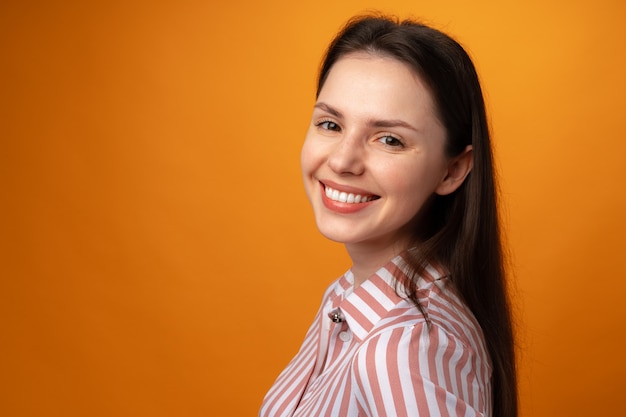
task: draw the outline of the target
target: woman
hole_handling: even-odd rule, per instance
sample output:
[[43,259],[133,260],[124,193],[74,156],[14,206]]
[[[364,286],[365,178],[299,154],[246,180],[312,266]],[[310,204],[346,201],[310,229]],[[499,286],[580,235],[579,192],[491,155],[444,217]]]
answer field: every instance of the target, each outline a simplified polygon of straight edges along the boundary
[[474,67],[464,48],[443,33],[414,22],[369,16],[351,20],[330,45],[319,73],[317,99],[301,156],[304,183],[320,232],[330,239],[344,243],[354,265],[327,289],[319,311],[299,352],[277,379],[263,402],[260,416],[517,416],[517,400],[513,339],[500,242],[492,152],[482,93]]

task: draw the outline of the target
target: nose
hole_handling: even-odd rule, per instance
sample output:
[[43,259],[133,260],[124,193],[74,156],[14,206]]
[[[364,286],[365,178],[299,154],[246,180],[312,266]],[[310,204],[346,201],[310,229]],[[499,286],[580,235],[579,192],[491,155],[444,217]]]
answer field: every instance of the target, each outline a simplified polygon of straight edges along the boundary
[[364,160],[365,154],[364,145],[358,137],[345,135],[335,146],[328,157],[327,162],[329,167],[336,173],[340,175],[360,175],[363,173],[365,165]]

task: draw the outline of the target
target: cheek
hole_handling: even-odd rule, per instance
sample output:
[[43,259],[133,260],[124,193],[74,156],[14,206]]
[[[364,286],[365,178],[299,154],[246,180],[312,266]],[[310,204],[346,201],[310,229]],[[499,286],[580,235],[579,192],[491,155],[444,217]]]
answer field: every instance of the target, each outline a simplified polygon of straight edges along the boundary
[[323,160],[323,156],[319,144],[316,145],[314,140],[307,135],[301,150],[300,159],[301,169],[304,188],[308,199],[312,204],[314,199],[313,197],[317,189],[318,185],[316,177]]
[[319,153],[319,149],[314,145],[314,141],[307,135],[301,150],[300,160],[302,172],[305,177],[311,174],[314,170],[319,164],[320,157]]
[[301,150],[300,159],[300,163],[303,176],[304,176],[305,178],[310,170],[309,166],[310,166],[311,157],[309,147],[306,140]]
[[404,204],[411,206],[420,205],[432,195],[433,195],[440,181],[440,170],[433,166],[424,166],[420,169],[416,169],[416,165],[412,164],[408,166],[397,166],[393,169],[387,170],[385,176],[388,189],[401,199]]

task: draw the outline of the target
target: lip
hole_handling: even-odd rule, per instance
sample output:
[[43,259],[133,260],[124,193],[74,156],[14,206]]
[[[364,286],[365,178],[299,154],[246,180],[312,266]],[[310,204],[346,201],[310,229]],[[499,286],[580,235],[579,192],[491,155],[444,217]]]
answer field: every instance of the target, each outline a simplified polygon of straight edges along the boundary
[[[365,190],[356,187],[338,184],[328,180],[319,180],[321,197],[324,206],[330,210],[338,213],[347,214],[358,212],[368,207],[380,198],[380,197]],[[330,199],[325,193],[326,186],[338,191],[357,195],[370,196],[374,196],[375,198],[366,202],[354,203],[341,202]]]
[[379,197],[374,194],[366,190],[352,186],[339,184],[334,182],[330,180],[319,180],[320,184],[324,187],[328,186],[341,192],[364,195],[369,196],[374,196]]

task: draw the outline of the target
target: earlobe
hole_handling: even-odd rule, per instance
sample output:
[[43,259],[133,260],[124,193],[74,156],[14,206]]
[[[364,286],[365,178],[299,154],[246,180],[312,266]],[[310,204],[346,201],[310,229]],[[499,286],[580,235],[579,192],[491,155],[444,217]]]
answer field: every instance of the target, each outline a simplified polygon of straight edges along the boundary
[[472,146],[468,145],[463,152],[449,161],[448,168],[445,176],[440,184],[435,191],[436,194],[441,195],[446,195],[450,194],[460,187],[463,182],[472,169],[473,165],[473,157]]

